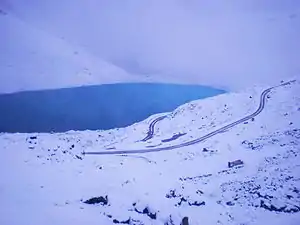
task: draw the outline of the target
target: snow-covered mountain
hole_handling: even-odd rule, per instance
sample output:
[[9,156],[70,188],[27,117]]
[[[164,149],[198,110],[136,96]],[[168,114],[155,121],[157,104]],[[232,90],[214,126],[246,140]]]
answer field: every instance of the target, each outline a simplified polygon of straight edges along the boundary
[[0,14],[1,41],[0,44],[0,68],[1,72],[0,83],[0,93],[7,93],[25,90],[48,89],[88,85],[120,82],[124,81],[131,82],[137,81],[136,77],[120,68],[95,56],[83,48],[73,45],[62,38],[58,38],[23,21],[10,13],[3,10]]
[[[300,225],[300,162],[299,157],[300,141],[300,83],[299,79],[300,37],[300,5],[298,0],[256,0],[208,1],[136,0],[118,2],[111,0],[62,1],[44,0],[0,0],[0,93],[17,92],[23,90],[50,89],[95,84],[123,82],[146,82],[188,83],[214,86],[239,91],[188,103],[171,112],[152,116],[146,120],[125,128],[103,131],[72,131],[64,133],[14,134],[0,133],[0,224],[10,225],[37,224],[53,225],[82,224],[151,224],[177,225],[188,218],[189,224],[274,225]],[[262,111],[242,123],[211,136],[213,132],[254,112],[260,104]],[[273,89],[265,96],[261,95],[266,88],[279,84],[289,76],[295,77],[296,81]],[[138,151],[143,153],[109,154],[120,150]],[[198,143],[199,137],[208,137],[203,141]],[[87,154],[97,152],[103,155]],[[262,101],[266,101],[266,105],[261,106]]]
[[229,90],[241,90],[253,84],[269,84],[270,80],[278,80],[299,74],[300,40],[300,5],[298,0],[251,0],[223,2],[216,0],[203,0],[186,2],[169,0],[131,0],[124,2],[112,0],[88,0],[84,1],[62,0],[58,1],[48,0],[0,0],[0,27],[1,33],[0,54],[0,92],[12,92],[24,89],[34,89],[55,88],[93,84],[135,81],[168,82],[207,85]]
[[[155,124],[153,132],[154,136],[145,142],[141,140],[147,135],[149,123],[161,115],[154,115],[149,119],[126,128],[104,131],[71,132],[56,134],[0,134],[0,147],[1,151],[0,166],[0,181],[1,211],[0,224],[58,224],[155,224],[179,224],[185,216],[191,225],[202,224],[208,225],[223,224],[266,224],[279,225],[283,224],[298,225],[300,221],[300,153],[300,129],[300,82],[298,80],[288,85],[276,87],[266,97],[266,105],[262,112],[254,118],[225,131],[197,144],[172,150],[142,154],[112,155],[82,155],[83,152],[111,151],[115,149],[146,149],[174,145],[200,137],[252,113],[257,109],[264,86],[250,88],[241,92],[225,94],[216,97],[191,102],[180,107]],[[244,163],[236,166],[227,163],[235,161]],[[174,137],[178,133],[183,135]]]

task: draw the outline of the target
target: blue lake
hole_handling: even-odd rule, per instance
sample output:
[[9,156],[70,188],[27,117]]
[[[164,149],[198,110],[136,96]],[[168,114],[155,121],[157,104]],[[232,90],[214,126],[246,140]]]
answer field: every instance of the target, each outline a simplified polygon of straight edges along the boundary
[[213,96],[224,93],[225,91],[204,86],[149,83],[122,83],[118,84],[111,84],[50,90],[34,91],[0,95],[0,132],[64,132],[70,130],[100,130],[127,126],[143,120],[156,113],[168,112],[185,103],[194,100]]

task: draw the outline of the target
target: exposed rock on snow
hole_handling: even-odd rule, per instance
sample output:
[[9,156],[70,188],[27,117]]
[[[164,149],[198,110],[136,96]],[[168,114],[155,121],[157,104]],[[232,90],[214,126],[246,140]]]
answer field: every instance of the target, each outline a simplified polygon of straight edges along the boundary
[[[233,225],[242,224],[252,225],[257,224],[268,224],[277,225],[286,224],[297,225],[300,220],[300,153],[300,112],[299,81],[292,84],[272,90],[264,110],[253,121],[249,119],[247,124],[240,124],[198,144],[169,151],[143,154],[90,156],[81,154],[83,152],[104,150],[113,146],[117,149],[146,149],[150,145],[170,146],[197,138],[250,114],[257,109],[262,88],[254,88],[244,92],[227,94],[208,99],[191,102],[180,107],[159,123],[152,139],[145,142],[136,142],[144,137],[148,129],[149,119],[126,128],[106,131],[90,131],[53,134],[0,134],[0,181],[1,213],[0,224],[56,224],[60,225],[71,224],[126,224],[145,225],[152,224],[179,225],[184,217],[188,218],[190,224],[204,224],[208,225],[223,224]],[[171,137],[175,134],[187,133],[178,139],[167,142],[160,141]],[[227,166],[227,162],[233,162],[237,159],[244,162],[243,166]],[[101,192],[109,196],[96,197]],[[15,212],[22,212],[23,216],[15,216]],[[82,199],[87,199],[87,204],[83,204]]]
[[107,196],[103,197],[102,196],[98,197],[94,197],[85,201],[84,202],[84,203],[89,204],[96,204],[107,205],[108,203],[108,198]]
[[236,161],[228,162],[228,167],[231,168],[236,166],[240,166],[244,164],[245,163],[241,160],[234,160]]

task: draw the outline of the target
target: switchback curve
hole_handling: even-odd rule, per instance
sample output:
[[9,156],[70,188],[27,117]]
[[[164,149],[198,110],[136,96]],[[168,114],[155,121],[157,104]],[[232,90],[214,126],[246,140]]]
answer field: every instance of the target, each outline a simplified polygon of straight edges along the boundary
[[253,118],[262,112],[265,106],[266,102],[266,97],[269,92],[273,89],[282,86],[288,85],[295,81],[296,80],[291,80],[293,81],[286,82],[276,86],[271,87],[263,91],[260,96],[260,102],[259,106],[255,112],[236,121],[220,128],[203,136],[193,140],[174,145],[165,147],[155,148],[149,149],[127,150],[115,150],[111,151],[89,152],[83,152],[84,155],[116,155],[137,154],[154,152],[167,151],[192,145],[196,144],[205,140],[220,133],[222,133],[227,130],[252,118]]

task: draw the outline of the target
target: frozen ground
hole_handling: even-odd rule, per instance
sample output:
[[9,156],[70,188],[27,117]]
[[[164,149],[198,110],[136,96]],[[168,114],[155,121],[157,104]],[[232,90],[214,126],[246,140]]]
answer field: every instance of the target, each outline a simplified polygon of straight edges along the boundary
[[[145,142],[141,141],[147,134],[149,123],[161,115],[154,115],[145,121],[126,128],[104,131],[71,132],[56,134],[0,134],[0,199],[0,224],[59,224],[111,224],[115,223],[142,224],[179,224],[183,217],[187,216],[191,225],[198,224],[212,225],[219,224],[266,224],[279,225],[283,224],[296,225],[300,224],[300,162],[299,158],[300,116],[300,84],[299,80],[293,84],[275,89],[270,93],[264,110],[255,119],[239,125],[202,143],[170,151],[156,153],[125,155],[96,156],[82,155],[82,151],[99,151],[109,149],[135,149],[158,145],[167,146],[196,138],[243,117],[255,111],[259,103],[260,94],[267,87],[253,87],[242,92],[226,94],[208,99],[191,102],[180,107],[155,125],[153,138]],[[241,159],[245,164],[228,169],[228,162]],[[83,202],[94,197],[100,197],[101,204],[87,204]],[[162,141],[170,138],[179,133],[187,133],[172,141]]]

